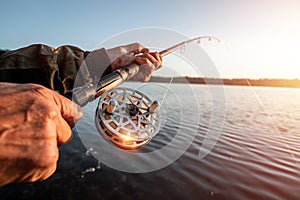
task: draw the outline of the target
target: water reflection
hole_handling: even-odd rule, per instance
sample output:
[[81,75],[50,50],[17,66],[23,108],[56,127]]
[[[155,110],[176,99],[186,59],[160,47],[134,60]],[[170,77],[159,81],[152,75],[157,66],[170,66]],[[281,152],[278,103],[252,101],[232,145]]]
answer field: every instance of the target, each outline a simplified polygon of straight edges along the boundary
[[[155,198],[168,199],[297,199],[300,191],[299,187],[300,181],[299,172],[300,152],[299,147],[300,137],[299,132],[300,90],[292,89],[283,89],[236,87],[225,87],[227,115],[222,133],[216,145],[207,157],[202,159],[198,157],[199,148],[202,144],[209,127],[211,109],[210,98],[204,87],[195,85],[194,88],[201,97],[200,106],[201,121],[194,126],[190,124],[188,118],[182,119],[180,125],[185,127],[187,137],[189,137],[189,131],[197,130],[197,134],[192,145],[188,149],[177,161],[162,169],[150,173],[134,174],[117,171],[100,163],[89,154],[94,150],[84,147],[74,129],[74,139],[68,144],[60,148],[60,158],[57,172],[47,181],[36,183],[25,183],[13,184],[0,188],[1,199],[40,199],[44,198],[51,199],[111,199],[115,198],[130,199],[151,199]],[[157,135],[146,149],[150,151],[154,148],[159,148],[169,142],[172,138],[172,131],[179,129],[177,115],[169,115],[170,119],[164,127],[166,134]],[[188,107],[187,110],[192,114],[192,110]],[[81,177],[85,170],[89,171]],[[265,110],[260,109],[263,104]],[[222,124],[215,124],[216,128]],[[183,87],[178,85],[178,90]],[[257,98],[261,100],[261,105]]]

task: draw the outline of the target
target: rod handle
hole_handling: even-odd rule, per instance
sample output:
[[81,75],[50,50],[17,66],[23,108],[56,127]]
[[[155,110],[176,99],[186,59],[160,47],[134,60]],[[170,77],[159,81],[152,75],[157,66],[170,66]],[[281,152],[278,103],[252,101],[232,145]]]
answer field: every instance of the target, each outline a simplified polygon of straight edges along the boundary
[[130,64],[124,67],[120,68],[117,70],[120,74],[122,77],[123,81],[125,81],[131,78],[139,72],[139,65],[135,64],[137,63],[134,63]]
[[107,91],[106,90],[114,88],[121,84],[125,81],[131,78],[138,73],[139,69],[138,65],[134,63],[132,63],[113,72],[101,78],[95,83],[92,84],[88,83],[81,87],[75,88],[67,92],[65,95],[68,98],[81,106],[85,106],[88,102],[93,100],[103,93],[103,90]]

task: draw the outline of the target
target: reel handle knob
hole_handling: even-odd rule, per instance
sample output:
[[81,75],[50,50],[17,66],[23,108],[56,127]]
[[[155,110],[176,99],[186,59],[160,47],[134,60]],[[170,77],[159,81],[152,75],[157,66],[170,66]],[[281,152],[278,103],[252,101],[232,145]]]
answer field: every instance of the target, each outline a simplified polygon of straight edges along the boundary
[[111,100],[109,104],[106,109],[106,112],[109,114],[113,114],[115,110],[116,109],[118,104],[116,100]]
[[148,110],[150,111],[148,112],[152,114],[158,111],[160,105],[158,101],[156,100],[154,101],[153,101]]

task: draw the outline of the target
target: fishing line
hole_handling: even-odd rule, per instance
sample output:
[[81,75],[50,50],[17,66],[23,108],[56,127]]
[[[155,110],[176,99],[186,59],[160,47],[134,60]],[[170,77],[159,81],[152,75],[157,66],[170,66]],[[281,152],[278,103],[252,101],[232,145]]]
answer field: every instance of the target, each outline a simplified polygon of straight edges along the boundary
[[[169,83],[168,82],[168,86],[164,95],[162,99],[160,104],[163,105],[163,104],[168,92],[169,92],[172,82],[174,78],[175,77],[171,77],[171,79]],[[160,106],[158,110],[159,112],[160,108]]]
[[284,145],[287,149],[293,159],[295,163],[298,167],[299,169],[300,165],[296,158],[294,152],[293,154],[292,149],[288,144],[286,140],[285,140],[278,127],[275,123],[271,118],[270,114],[268,112],[265,108],[263,103],[262,102],[260,98],[254,89],[254,88],[250,82],[249,79],[246,79],[248,84],[251,88],[252,91],[258,102],[260,106],[263,110],[264,112],[267,116],[273,127],[273,128],[277,134],[278,134],[283,142]]

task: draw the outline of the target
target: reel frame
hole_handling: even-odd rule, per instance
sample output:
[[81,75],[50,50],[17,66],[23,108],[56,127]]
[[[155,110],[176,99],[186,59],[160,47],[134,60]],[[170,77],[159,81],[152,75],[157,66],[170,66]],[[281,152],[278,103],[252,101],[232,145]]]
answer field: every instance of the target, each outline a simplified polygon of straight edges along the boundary
[[100,98],[96,111],[95,123],[99,132],[102,136],[113,144],[123,149],[130,150],[138,149],[148,144],[151,140],[159,131],[161,124],[160,116],[158,110],[160,104],[156,101],[152,101],[144,94],[134,89],[118,87],[105,92]]

